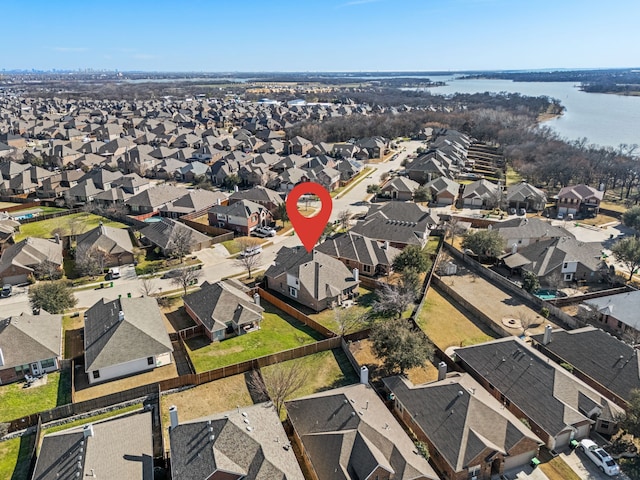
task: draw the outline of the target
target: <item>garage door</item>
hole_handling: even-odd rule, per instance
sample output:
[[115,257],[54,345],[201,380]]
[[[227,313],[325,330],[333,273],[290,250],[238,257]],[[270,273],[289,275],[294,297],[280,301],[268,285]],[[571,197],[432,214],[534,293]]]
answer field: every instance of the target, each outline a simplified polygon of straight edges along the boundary
[[514,456],[505,457],[504,466],[504,471],[506,471],[522,466],[526,465],[536,454],[535,450],[531,450],[533,451],[523,453],[518,455]]
[[556,437],[555,450],[556,450],[563,447],[568,445],[570,440],[571,432],[572,431],[566,431]]
[[15,285],[27,283],[27,275],[23,274],[22,275],[8,276],[3,278],[2,281],[3,284],[8,284]]

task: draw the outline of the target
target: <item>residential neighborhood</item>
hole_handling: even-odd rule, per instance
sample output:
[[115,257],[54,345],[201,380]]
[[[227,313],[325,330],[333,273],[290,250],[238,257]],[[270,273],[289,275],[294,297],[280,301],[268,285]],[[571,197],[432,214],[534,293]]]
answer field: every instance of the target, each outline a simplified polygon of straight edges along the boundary
[[[321,143],[288,132],[297,123],[340,117],[379,115],[389,108],[365,103],[295,103],[217,98],[156,98],[137,102],[50,97],[36,98],[0,93],[1,172],[0,257],[0,413],[0,446],[26,444],[28,478],[45,479],[64,476],[120,478],[451,479],[559,478],[550,471],[586,459],[575,447],[588,437],[614,452],[626,475],[625,455],[635,453],[624,414],[634,408],[639,390],[637,266],[616,247],[636,234],[601,186],[531,183],[508,164],[503,146],[434,124],[395,139],[374,135]],[[311,194],[289,206],[289,191],[310,181],[319,184],[331,195],[332,211],[313,248],[304,248],[286,210],[294,208],[311,219],[327,205]]]

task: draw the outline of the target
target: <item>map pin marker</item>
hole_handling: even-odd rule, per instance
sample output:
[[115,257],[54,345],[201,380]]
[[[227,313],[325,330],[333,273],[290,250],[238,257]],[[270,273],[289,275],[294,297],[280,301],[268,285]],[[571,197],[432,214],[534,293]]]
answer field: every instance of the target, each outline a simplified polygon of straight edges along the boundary
[[[328,191],[321,185],[315,182],[305,182],[297,185],[290,192],[286,200],[286,208],[288,216],[293,226],[295,231],[306,249],[309,253],[313,249],[329,220],[332,210],[332,199]],[[299,198],[305,194],[312,194],[317,196],[321,200],[321,210],[311,217],[304,217],[299,211],[297,206]]]

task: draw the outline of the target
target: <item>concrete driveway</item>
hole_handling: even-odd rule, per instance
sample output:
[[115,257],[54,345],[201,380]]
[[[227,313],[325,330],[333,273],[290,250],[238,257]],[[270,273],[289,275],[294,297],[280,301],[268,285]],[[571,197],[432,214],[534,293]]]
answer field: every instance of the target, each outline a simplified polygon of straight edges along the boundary
[[569,450],[565,451],[560,454],[562,458],[574,471],[582,480],[604,480],[614,478],[620,480],[630,480],[628,476],[623,473],[613,477],[611,477],[602,472],[586,455],[577,449],[575,450]]

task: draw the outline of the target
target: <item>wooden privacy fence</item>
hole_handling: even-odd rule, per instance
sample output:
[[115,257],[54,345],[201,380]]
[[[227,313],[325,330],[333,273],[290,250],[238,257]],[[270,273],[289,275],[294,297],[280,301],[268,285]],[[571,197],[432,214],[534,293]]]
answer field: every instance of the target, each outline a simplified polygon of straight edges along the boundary
[[269,303],[270,303],[291,316],[313,329],[327,338],[336,337],[336,333],[328,329],[322,325],[279,298],[259,287],[258,290],[260,297],[265,299]]

